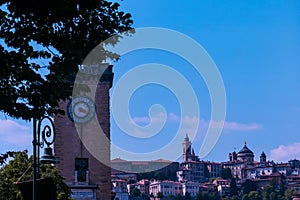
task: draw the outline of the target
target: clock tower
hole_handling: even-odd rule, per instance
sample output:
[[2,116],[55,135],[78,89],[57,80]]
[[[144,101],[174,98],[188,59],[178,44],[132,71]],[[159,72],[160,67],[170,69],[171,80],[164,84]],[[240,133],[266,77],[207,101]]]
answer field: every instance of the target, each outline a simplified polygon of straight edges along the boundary
[[[73,96],[69,102],[64,101],[60,103],[60,108],[66,111],[65,116],[55,116],[54,121],[57,134],[54,146],[55,157],[60,161],[57,165],[59,172],[64,178],[66,184],[72,189],[72,198],[76,200],[78,199],[97,200],[111,200],[111,180],[110,157],[110,130],[109,91],[112,85],[113,77],[112,66],[105,67],[105,71],[103,72],[103,65],[99,66],[91,66],[87,67],[89,73],[87,81],[84,82],[89,88],[94,95],[86,95],[83,91]],[[102,134],[106,138],[102,140],[97,136]],[[100,81],[96,74],[101,75]]]

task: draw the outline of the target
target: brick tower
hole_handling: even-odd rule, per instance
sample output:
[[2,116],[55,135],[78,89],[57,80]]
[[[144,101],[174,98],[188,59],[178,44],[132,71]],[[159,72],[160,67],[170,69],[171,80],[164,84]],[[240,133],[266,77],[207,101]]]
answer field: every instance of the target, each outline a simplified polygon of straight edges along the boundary
[[[112,66],[108,66],[105,70],[100,79],[94,84],[86,83],[94,95],[91,99],[83,93],[79,94],[77,98],[73,93],[73,99],[68,102],[60,102],[60,108],[67,111],[65,116],[55,116],[54,121],[57,134],[54,146],[55,157],[59,160],[57,166],[61,175],[65,178],[65,182],[72,190],[72,198],[76,200],[78,199],[95,200],[111,200],[111,170],[109,165],[110,161],[110,145],[109,141],[110,137],[110,130],[109,91],[112,85],[113,77]],[[89,73],[93,74],[88,78],[97,78],[97,76],[91,76],[104,71],[98,66],[88,68]],[[105,141],[96,137],[100,134],[99,125],[100,124],[104,134],[109,139]],[[91,148],[95,154],[91,153]]]

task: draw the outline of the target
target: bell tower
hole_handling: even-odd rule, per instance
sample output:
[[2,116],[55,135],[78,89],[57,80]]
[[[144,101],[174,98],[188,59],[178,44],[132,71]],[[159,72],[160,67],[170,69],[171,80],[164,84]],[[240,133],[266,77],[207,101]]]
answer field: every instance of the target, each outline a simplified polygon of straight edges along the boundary
[[[59,162],[57,166],[60,174],[65,178],[65,183],[72,189],[72,198],[75,200],[83,199],[92,200],[107,200],[111,199],[111,180],[110,157],[110,143],[108,142],[110,139],[110,117],[109,102],[110,100],[109,91],[112,85],[113,77],[112,66],[105,66],[105,71],[99,66],[89,66],[87,69],[89,79],[97,79],[96,74],[101,74],[100,80],[94,80],[85,84],[95,93],[93,98],[83,93],[73,96],[69,102],[64,101],[60,102],[60,109],[65,110],[66,114],[63,116],[55,116],[54,121],[57,134],[54,146],[55,156]],[[94,135],[104,134],[108,140],[106,142],[97,140]],[[83,142],[86,137],[96,140],[92,142],[94,146],[89,146],[89,140],[87,143]],[[91,153],[91,148],[95,149],[97,156]],[[104,133],[100,133],[99,125]]]
[[187,162],[189,157],[192,155],[191,144],[191,143],[187,134],[186,135],[186,136],[183,143],[182,142],[183,148],[183,162]]
[[263,151],[260,156],[260,161],[261,163],[265,163],[266,161],[266,155]]

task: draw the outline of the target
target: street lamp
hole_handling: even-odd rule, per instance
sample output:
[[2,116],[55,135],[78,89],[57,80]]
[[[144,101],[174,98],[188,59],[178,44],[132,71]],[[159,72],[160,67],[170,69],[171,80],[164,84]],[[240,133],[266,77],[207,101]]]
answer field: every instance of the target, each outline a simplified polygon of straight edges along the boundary
[[[32,196],[33,200],[36,200],[37,196],[36,197],[37,179],[39,165],[40,163],[45,164],[54,164],[58,162],[53,155],[52,148],[50,147],[54,142],[56,134],[54,124],[52,120],[49,116],[44,116],[44,117],[39,120],[38,120],[34,118],[33,121],[33,181]],[[40,148],[44,146],[44,142],[47,146],[44,150],[44,155],[39,160],[40,152]],[[43,121],[46,120],[50,122],[50,126],[49,124],[44,124]]]

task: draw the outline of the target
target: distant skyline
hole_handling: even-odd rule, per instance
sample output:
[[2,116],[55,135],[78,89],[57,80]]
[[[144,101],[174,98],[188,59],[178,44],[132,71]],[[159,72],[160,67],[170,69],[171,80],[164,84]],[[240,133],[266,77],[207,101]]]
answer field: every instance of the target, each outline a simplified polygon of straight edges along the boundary
[[[216,64],[224,81],[227,98],[227,114],[224,129],[218,142],[210,154],[202,159],[207,160],[221,161],[226,160],[228,153],[242,148],[245,140],[250,148],[254,151],[256,160],[263,150],[269,159],[280,161],[286,161],[293,158],[299,158],[300,152],[300,129],[298,125],[300,121],[300,98],[298,77],[300,73],[300,58],[298,54],[300,50],[300,2],[296,1],[254,1],[248,2],[242,1],[207,1],[196,2],[188,1],[177,3],[179,1],[159,1],[155,0],[142,2],[130,1],[121,1],[121,8],[133,14],[134,24],[137,28],[148,26],[169,28],[187,35],[195,40],[206,49]],[[198,96],[201,115],[199,119],[200,121],[199,133],[193,143],[197,155],[203,140],[203,135],[210,120],[210,101],[206,86],[201,77],[195,75],[188,63],[173,55],[153,50],[144,50],[126,55],[115,66],[115,82],[130,69],[143,63],[160,63],[168,65],[181,72],[189,80]],[[144,86],[138,90],[131,99],[130,104],[131,113],[136,122],[142,125],[147,124],[148,110],[152,104],[160,103],[165,107],[168,118],[166,132],[162,132],[167,139],[176,129],[174,118],[180,117],[177,102],[169,91],[157,86]],[[146,152],[149,148],[143,147],[144,143],[120,134],[113,121],[112,126],[112,133],[118,133],[112,136],[112,141],[127,149],[134,151],[138,147]],[[185,123],[189,125],[190,131],[193,127],[194,116],[187,117],[183,116]],[[151,145],[158,147],[157,143]],[[163,141],[155,141],[159,144]]]
[[[119,2],[123,11],[131,13],[136,28],[147,27],[160,27],[174,30],[182,33],[190,37],[201,45],[213,59],[222,77],[226,91],[227,113],[223,131],[215,147],[206,157],[199,159],[214,161],[224,161],[228,159],[228,153],[242,148],[246,139],[248,147],[255,153],[255,160],[258,160],[262,150],[267,154],[267,159],[279,162],[296,158],[300,159],[300,57],[300,1],[258,1],[169,1],[148,0],[140,1],[127,0]],[[197,135],[193,142],[193,146],[197,156],[210,121],[211,109],[210,95],[202,77],[194,71],[187,61],[171,53],[152,49],[145,49],[140,51],[132,52],[121,57],[120,61],[113,63],[115,76],[111,95],[114,91],[114,87],[120,78],[130,70],[142,64],[157,63],[167,65],[182,74],[191,84],[197,96],[199,102],[200,116],[181,116],[179,103],[174,94],[167,88],[157,85],[147,85],[140,88],[132,95],[129,104],[130,113],[134,122],[141,126],[149,125],[148,109],[155,104],[164,105],[165,113],[159,112],[154,116],[157,123],[166,118],[165,126],[160,133],[149,139],[142,139],[124,134],[117,126],[112,115],[111,133],[112,143],[128,151],[143,153],[157,150],[167,144],[173,138],[181,120],[186,131],[180,133],[183,139],[188,132],[196,131]],[[7,118],[1,112],[0,117],[0,154],[10,150],[17,150],[32,149],[32,132],[31,123]],[[170,151],[160,157],[167,160]],[[148,74],[142,74],[139,79],[143,79]],[[113,154],[112,159],[116,157],[123,157]],[[199,129],[195,126],[199,121]]]

